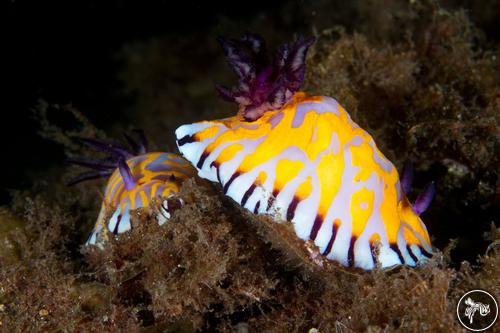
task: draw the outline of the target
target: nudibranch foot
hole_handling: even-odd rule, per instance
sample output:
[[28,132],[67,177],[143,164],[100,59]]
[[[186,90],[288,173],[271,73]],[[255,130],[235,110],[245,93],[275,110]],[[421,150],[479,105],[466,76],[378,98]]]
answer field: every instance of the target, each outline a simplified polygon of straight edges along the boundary
[[159,200],[160,206],[156,215],[156,219],[161,225],[170,217],[172,212],[184,203],[181,198],[175,198],[175,194],[179,192],[180,186],[185,179],[195,176],[196,172],[186,160],[175,154],[160,152],[147,152],[147,142],[142,131],[134,131],[138,139],[138,143],[126,134],[125,137],[131,148],[121,144],[92,139],[81,139],[84,144],[110,155],[109,160],[102,160],[79,158],[71,158],[67,162],[95,170],[83,173],[72,180],[69,184],[75,184],[85,180],[105,177],[109,178],[104,194],[104,200],[96,223],[86,245],[101,245],[109,236],[125,232],[131,228],[132,211],[142,208],[153,208],[155,202]]
[[[283,46],[270,63],[262,53],[265,48],[261,39],[244,37],[241,42],[221,40],[228,62],[239,77],[239,84],[233,89],[217,88],[223,97],[238,103],[239,111],[234,117],[218,120],[206,121],[180,126],[176,131],[177,144],[182,155],[196,167],[199,176],[221,184],[223,193],[254,214],[269,214],[276,221],[290,220],[299,239],[313,242],[323,256],[346,267],[356,267],[368,270],[378,267],[384,268],[402,264],[414,266],[432,256],[432,248],[427,230],[419,216],[429,204],[434,190],[432,186],[425,190],[412,207],[405,194],[411,184],[411,170],[406,171],[402,183],[395,167],[377,147],[372,137],[355,123],[343,107],[334,98],[323,96],[308,96],[299,90],[305,70],[305,54],[314,39],[301,39],[291,47]],[[252,51],[246,53],[243,47]]]

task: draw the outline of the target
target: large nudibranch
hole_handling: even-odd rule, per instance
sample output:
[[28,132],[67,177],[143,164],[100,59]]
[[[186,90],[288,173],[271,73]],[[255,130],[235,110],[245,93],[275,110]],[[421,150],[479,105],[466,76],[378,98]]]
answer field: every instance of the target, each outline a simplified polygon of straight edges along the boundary
[[139,132],[140,144],[136,142],[126,135],[126,137],[132,147],[131,151],[123,145],[91,139],[82,139],[84,143],[96,149],[109,153],[113,158],[111,162],[86,159],[70,159],[69,162],[94,169],[94,171],[84,173],[73,180],[70,184],[74,184],[85,180],[110,176],[105,190],[103,203],[96,224],[85,245],[100,244],[107,239],[109,234],[116,234],[124,232],[131,228],[131,211],[141,208],[148,208],[155,200],[159,200],[160,204],[156,218],[161,225],[169,218],[172,211],[182,205],[182,200],[171,198],[178,192],[183,181],[196,175],[196,171],[187,160],[175,154],[160,152],[146,152],[146,142],[144,136]]
[[220,40],[228,61],[239,77],[239,85],[232,89],[217,86],[222,98],[239,103],[239,112],[235,117],[180,126],[176,131],[177,144],[183,156],[197,168],[199,176],[220,183],[225,194],[247,209],[257,214],[270,214],[274,219],[291,221],[298,237],[304,241],[312,240],[324,256],[345,266],[367,269],[404,264],[413,266],[431,256],[432,250],[427,230],[419,216],[428,206],[433,196],[434,185],[428,186],[412,205],[405,195],[410,189],[411,170],[407,167],[401,181],[393,164],[380,152],[371,136],[352,121],[349,115],[335,99],[323,96],[310,96],[298,91],[304,77],[306,52],[314,39],[301,39],[290,47],[286,45],[281,48],[272,62],[267,61],[263,40],[258,36],[247,34],[240,40]]

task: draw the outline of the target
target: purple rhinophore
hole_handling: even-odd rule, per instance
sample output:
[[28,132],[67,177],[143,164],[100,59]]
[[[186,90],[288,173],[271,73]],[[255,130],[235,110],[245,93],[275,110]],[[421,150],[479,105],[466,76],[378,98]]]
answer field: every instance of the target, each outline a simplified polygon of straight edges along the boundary
[[246,121],[255,121],[266,111],[279,109],[290,100],[294,93],[299,90],[303,82],[305,74],[305,57],[308,49],[316,39],[314,37],[300,39],[291,46],[284,44],[277,52],[272,60],[269,59],[264,41],[259,35],[246,33],[240,40],[217,38],[224,51],[227,62],[236,74],[239,80],[237,85],[232,88],[228,88],[220,85],[215,86],[219,94],[224,100],[237,103]]
[[419,215],[426,211],[433,199],[435,194],[435,186],[434,182],[430,182],[425,186],[424,190],[420,193],[415,202],[413,206],[413,208],[416,214]]
[[124,181],[126,189],[129,191],[135,188],[136,184],[131,171],[125,160],[121,159],[120,159],[118,163],[118,165],[119,171],[121,176]]
[[404,164],[402,172],[401,181],[401,185],[404,193],[407,194],[410,192],[413,179],[414,171],[413,164],[411,161],[407,160]]

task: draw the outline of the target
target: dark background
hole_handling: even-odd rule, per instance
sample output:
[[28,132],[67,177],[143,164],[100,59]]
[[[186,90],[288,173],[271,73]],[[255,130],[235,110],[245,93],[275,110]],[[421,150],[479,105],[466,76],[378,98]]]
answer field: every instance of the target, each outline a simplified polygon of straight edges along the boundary
[[121,90],[121,82],[116,78],[120,65],[114,56],[123,44],[156,36],[170,35],[191,38],[202,33],[206,27],[217,25],[220,17],[225,16],[237,20],[253,17],[263,11],[272,12],[281,5],[283,1],[253,1],[242,10],[240,2],[221,1],[217,2],[199,1],[62,1],[58,2],[42,1],[4,1],[7,5],[2,16],[6,17],[4,31],[5,37],[1,53],[5,56],[2,78],[4,82],[2,103],[1,140],[3,144],[2,173],[0,184],[0,205],[9,202],[9,190],[30,187],[33,178],[40,176],[43,170],[64,160],[63,148],[38,136],[39,124],[33,117],[33,110],[39,99],[62,105],[71,103],[88,117],[97,127],[105,129],[120,118],[120,112],[131,99]]
[[[123,92],[121,81],[116,77],[121,65],[114,55],[124,44],[157,36],[174,36],[178,38],[193,39],[193,46],[200,39],[215,39],[218,26],[223,31],[225,22],[236,22],[244,30],[248,22],[264,17],[263,22],[274,21],[284,32],[311,32],[311,26],[319,23],[315,22],[315,8],[324,5],[325,1],[174,1],[3,1],[1,18],[4,24],[1,52],[4,57],[1,76],[3,83],[0,128],[1,141],[3,145],[0,185],[0,205],[9,203],[11,190],[30,188],[34,179],[42,177],[44,170],[64,162],[64,152],[62,147],[39,136],[39,123],[33,117],[33,110],[39,99],[62,105],[71,103],[88,117],[97,127],[105,130],[117,122],[123,122],[122,112],[134,97]],[[490,39],[498,40],[497,22],[499,5],[490,1],[487,9],[472,1],[452,2],[448,6],[466,8],[472,17],[478,16],[477,23]],[[329,12],[329,25],[344,25],[348,31],[356,31],[356,22],[363,19],[362,15],[340,1],[330,1],[336,10]],[[176,53],[175,44],[171,51]],[[242,31],[233,31],[237,35]]]

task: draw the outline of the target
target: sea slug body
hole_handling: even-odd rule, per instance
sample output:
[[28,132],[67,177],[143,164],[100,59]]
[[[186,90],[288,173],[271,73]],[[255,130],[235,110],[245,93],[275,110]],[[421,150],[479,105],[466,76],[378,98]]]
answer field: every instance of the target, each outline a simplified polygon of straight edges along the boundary
[[[366,270],[402,264],[413,266],[431,256],[432,250],[427,230],[419,216],[429,205],[435,189],[429,185],[413,206],[407,199],[412,173],[407,169],[401,182],[395,167],[378,149],[372,137],[355,123],[341,105],[334,98],[323,96],[308,96],[298,90],[304,77],[306,52],[313,39],[300,40],[291,47],[283,46],[270,64],[261,53],[265,49],[262,39],[256,35],[246,34],[241,41],[220,39],[228,61],[240,78],[239,85],[231,90],[223,87],[217,87],[223,98],[239,103],[240,111],[236,116],[220,120],[206,121],[181,126],[176,130],[177,144],[182,155],[197,168],[199,176],[220,184],[224,193],[243,207],[257,214],[271,214],[276,221],[286,220],[292,222],[297,236],[304,241],[312,240],[325,257],[348,267],[358,267]],[[244,46],[252,52],[244,52]]]
[[161,152],[146,152],[145,143],[137,145],[133,152],[129,152],[124,146],[96,140],[85,139],[85,143],[93,147],[111,154],[116,159],[112,162],[78,159],[72,159],[70,162],[98,170],[85,173],[75,179],[72,183],[94,178],[110,176],[104,194],[104,198],[97,221],[86,245],[100,245],[112,234],[123,233],[131,228],[131,211],[141,208],[148,208],[156,199],[161,202],[156,218],[159,224],[163,224],[170,216],[171,212],[183,204],[181,199],[171,199],[178,192],[183,181],[196,175],[196,170],[184,159],[176,154]]

